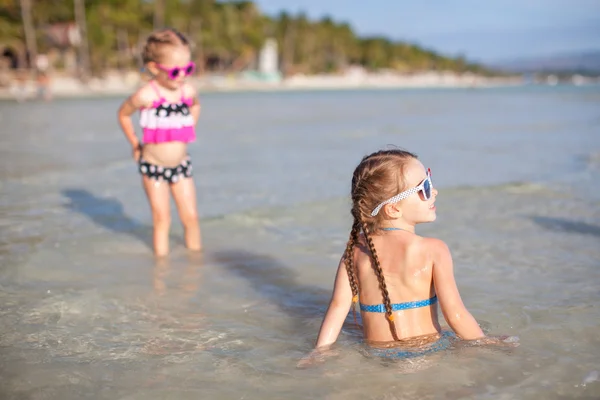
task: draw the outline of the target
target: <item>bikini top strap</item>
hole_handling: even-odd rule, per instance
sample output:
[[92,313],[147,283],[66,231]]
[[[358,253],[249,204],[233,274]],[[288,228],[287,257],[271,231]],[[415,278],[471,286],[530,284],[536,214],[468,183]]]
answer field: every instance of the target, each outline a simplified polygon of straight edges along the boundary
[[158,87],[156,85],[154,80],[150,81],[150,84],[154,90],[157,95],[159,99],[161,99],[163,98],[160,92]]

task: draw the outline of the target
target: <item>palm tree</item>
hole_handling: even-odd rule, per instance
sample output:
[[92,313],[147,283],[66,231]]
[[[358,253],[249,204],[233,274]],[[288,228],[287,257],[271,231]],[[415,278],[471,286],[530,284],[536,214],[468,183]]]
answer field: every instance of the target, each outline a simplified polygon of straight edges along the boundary
[[109,68],[131,66],[135,52],[131,49],[153,28],[162,28],[166,23],[188,34],[196,46],[197,59],[201,70],[204,60],[209,60],[208,67],[233,65],[244,69],[250,66],[267,37],[275,37],[278,43],[282,68],[285,73],[334,71],[342,69],[349,64],[359,64],[371,69],[388,68],[406,72],[427,69],[447,69],[457,71],[487,72],[483,67],[470,63],[464,58],[449,58],[415,45],[382,38],[360,38],[349,25],[327,17],[315,21],[302,14],[292,15],[285,13],[272,17],[261,14],[254,1],[240,0],[14,0],[0,0],[0,37],[3,43],[23,55],[27,54],[31,65],[35,64],[37,52],[44,50],[44,41],[36,42],[36,29],[51,24],[71,23],[75,17],[80,33],[79,55],[82,78],[92,73],[101,73]]
[[164,27],[165,23],[165,5],[164,0],[154,0],[154,29],[160,29]]
[[80,72],[82,80],[86,81],[89,77],[90,68],[88,43],[87,26],[85,10],[85,5],[84,0],[74,0],[74,12],[77,25],[79,29],[81,42],[79,50],[80,50],[80,63],[81,68]]
[[[6,57],[10,58],[10,63],[2,66],[11,69],[17,68],[25,64],[25,56],[26,50],[24,45],[21,14],[17,8],[21,8],[12,0],[0,0],[0,48]],[[0,82],[1,85],[6,82]]]
[[25,36],[26,46],[28,58],[28,67],[30,68],[34,67],[37,59],[37,51],[36,34],[31,15],[31,0],[20,0],[21,13],[24,32]]

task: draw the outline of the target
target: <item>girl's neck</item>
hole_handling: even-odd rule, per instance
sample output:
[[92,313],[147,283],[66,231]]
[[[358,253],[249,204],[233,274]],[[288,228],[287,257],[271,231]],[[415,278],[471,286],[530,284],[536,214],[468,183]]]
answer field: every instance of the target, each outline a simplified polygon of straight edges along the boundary
[[415,227],[414,225],[402,224],[387,224],[380,227],[379,226],[379,230],[384,232],[403,231],[413,233],[415,233]]
[[153,77],[152,82],[152,84],[162,93],[169,95],[173,95],[177,94],[181,92],[181,87],[173,89],[162,85],[155,79]]

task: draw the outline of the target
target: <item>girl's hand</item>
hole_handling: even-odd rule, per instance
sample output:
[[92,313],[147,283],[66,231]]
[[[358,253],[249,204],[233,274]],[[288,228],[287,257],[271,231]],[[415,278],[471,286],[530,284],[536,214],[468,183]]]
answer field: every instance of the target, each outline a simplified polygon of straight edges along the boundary
[[144,147],[140,144],[137,144],[139,145],[133,147],[132,151],[132,155],[135,162],[136,160],[136,163],[139,163],[140,157],[141,159],[142,147]]
[[478,345],[496,345],[508,347],[516,347],[520,345],[518,336],[500,335],[495,335],[493,336],[486,336],[482,338],[478,339],[472,341],[473,344]]
[[338,352],[330,349],[330,346],[325,346],[322,348],[317,348],[312,351],[307,355],[302,358],[297,364],[297,368],[305,368],[319,364],[324,362],[327,357],[337,356]]

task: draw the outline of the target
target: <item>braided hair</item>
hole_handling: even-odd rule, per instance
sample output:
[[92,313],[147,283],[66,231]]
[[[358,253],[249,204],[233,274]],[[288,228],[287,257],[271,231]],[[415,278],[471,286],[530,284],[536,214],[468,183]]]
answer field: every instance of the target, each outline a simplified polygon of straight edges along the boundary
[[159,62],[163,61],[165,50],[170,47],[182,46],[190,48],[190,42],[182,33],[172,28],[168,28],[155,31],[148,37],[142,51],[142,61],[144,65],[150,62]]
[[360,230],[364,235],[369,249],[372,268],[378,280],[386,312],[386,317],[390,326],[390,330],[394,340],[399,340],[395,326],[391,303],[380,262],[371,236],[379,227],[383,217],[381,212],[375,216],[371,216],[371,212],[377,205],[400,192],[404,189],[403,168],[409,160],[417,158],[415,154],[399,149],[392,149],[379,151],[363,158],[354,171],[351,190],[353,224],[351,229],[344,256],[345,264],[353,296],[353,303],[358,302],[359,288],[356,269],[353,258],[353,249],[358,244]]

